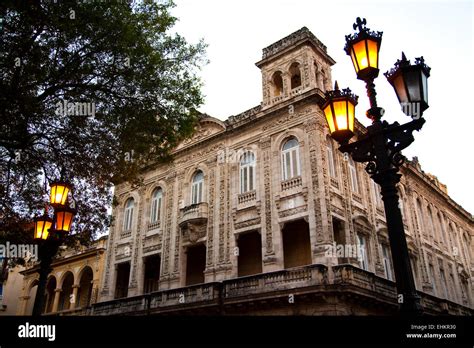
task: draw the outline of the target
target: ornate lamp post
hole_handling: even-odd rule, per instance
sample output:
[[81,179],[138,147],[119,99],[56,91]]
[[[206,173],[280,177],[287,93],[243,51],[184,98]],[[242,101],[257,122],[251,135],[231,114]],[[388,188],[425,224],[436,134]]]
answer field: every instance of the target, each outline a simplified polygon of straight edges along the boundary
[[[344,153],[349,153],[355,162],[367,162],[366,170],[381,188],[396,280],[398,299],[401,313],[418,315],[422,313],[420,298],[416,291],[400,209],[397,187],[401,176],[399,169],[405,159],[400,152],[414,142],[413,131],[421,129],[425,121],[421,116],[428,107],[427,96],[427,80],[430,70],[422,58],[417,58],[413,66],[402,53],[402,60],[397,61],[394,68],[385,75],[394,88],[404,113],[412,117],[412,120],[402,125],[397,122],[391,124],[381,120],[385,110],[377,105],[374,80],[378,75],[378,54],[381,44],[382,32],[373,32],[366,28],[366,20],[357,18],[354,28],[359,30],[356,34],[346,36],[345,52],[351,57],[358,78],[366,83],[367,94],[370,102],[370,109],[365,113],[372,122],[367,128],[367,133],[359,137],[357,141],[349,143],[354,133],[354,110],[357,100],[349,89],[339,90],[336,83],[335,90],[327,92],[325,101],[322,105],[332,137],[341,145],[339,150]],[[332,107],[342,100],[346,100],[347,107]]]
[[56,181],[51,183],[50,203],[54,208],[54,218],[52,219],[48,216],[47,207],[43,216],[35,218],[34,223],[34,237],[39,245],[39,257],[40,261],[39,276],[39,280],[33,310],[33,316],[41,316],[44,305],[44,296],[48,274],[52,271],[51,266],[52,260],[56,254],[66,234],[70,231],[73,219],[76,212],[73,200],[72,204],[68,204],[68,195],[72,190],[72,186],[64,182]]

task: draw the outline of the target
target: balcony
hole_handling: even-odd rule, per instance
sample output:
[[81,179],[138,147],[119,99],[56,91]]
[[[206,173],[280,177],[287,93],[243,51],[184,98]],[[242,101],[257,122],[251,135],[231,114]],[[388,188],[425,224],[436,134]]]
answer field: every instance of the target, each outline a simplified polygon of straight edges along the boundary
[[287,180],[281,182],[281,190],[284,191],[288,190],[302,186],[302,177],[300,176],[296,176],[298,177],[291,178]]
[[[287,315],[294,310],[301,315],[351,315],[355,314],[378,315],[395,315],[397,311],[397,301],[395,283],[349,264],[336,265],[330,269],[324,265],[316,264],[238,278],[154,292],[149,294],[94,304],[90,313],[94,315],[141,315],[146,314],[233,315],[238,314],[245,315],[266,314],[271,315],[280,314]],[[419,292],[425,312],[429,315],[474,315],[474,309],[421,292]],[[288,299],[291,295],[296,301],[290,305]]]
[[244,204],[252,202],[256,200],[256,192],[255,190],[247,192],[243,193],[242,193],[238,195],[238,203],[240,204]]
[[208,212],[208,204],[204,202],[201,203],[193,204],[183,208],[180,211],[180,217],[178,222],[182,232],[183,236],[183,242],[186,243],[188,242],[193,243],[203,239],[206,235],[207,230]]
[[188,223],[199,224],[207,223],[208,215],[208,204],[204,202],[200,202],[202,203],[193,204],[180,209],[180,215],[178,223],[182,227]]

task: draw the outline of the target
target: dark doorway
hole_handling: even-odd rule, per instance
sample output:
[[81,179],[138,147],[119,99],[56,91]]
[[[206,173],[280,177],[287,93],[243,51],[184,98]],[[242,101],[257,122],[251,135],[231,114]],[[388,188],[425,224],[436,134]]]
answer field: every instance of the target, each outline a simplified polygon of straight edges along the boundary
[[117,265],[117,275],[116,282],[115,297],[116,299],[121,298],[127,297],[128,295],[128,287],[130,272],[130,264],[131,263],[127,262],[126,263],[122,263]]
[[154,255],[145,258],[144,263],[145,267],[144,276],[144,293],[148,293],[158,291],[159,287],[160,272],[160,268],[161,260],[160,255]]
[[187,251],[186,270],[186,285],[190,285],[204,283],[204,272],[206,264],[206,248],[204,244],[201,244],[196,246],[188,247]]
[[282,232],[283,236],[284,266],[286,268],[301,266],[310,264],[312,263],[309,230],[309,224],[303,220],[298,220],[296,221],[285,224]]
[[262,250],[261,235],[257,231],[253,231],[239,236],[238,243],[238,277],[245,276],[262,273]]

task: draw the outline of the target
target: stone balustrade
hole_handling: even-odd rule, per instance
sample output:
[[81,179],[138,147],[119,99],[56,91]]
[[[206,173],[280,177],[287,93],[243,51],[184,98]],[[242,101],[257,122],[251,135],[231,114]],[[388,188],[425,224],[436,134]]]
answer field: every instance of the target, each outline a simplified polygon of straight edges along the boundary
[[[341,286],[344,294],[352,294],[358,298],[365,298],[372,302],[379,302],[385,306],[387,314],[392,314],[396,312],[397,304],[397,294],[394,282],[381,277],[350,264],[334,265],[330,270],[326,265],[314,264],[310,265],[226,280],[219,282],[212,282],[173,289],[162,290],[145,295],[93,304],[91,309],[86,313],[93,315],[135,315],[169,313],[176,314],[182,313],[191,314],[225,314],[227,309],[233,306],[238,306],[252,301],[256,303],[263,298],[285,297],[291,294],[307,296],[310,294],[324,298],[333,294],[341,293]],[[456,303],[427,294],[419,291],[425,311],[430,314],[474,315],[474,310]]]

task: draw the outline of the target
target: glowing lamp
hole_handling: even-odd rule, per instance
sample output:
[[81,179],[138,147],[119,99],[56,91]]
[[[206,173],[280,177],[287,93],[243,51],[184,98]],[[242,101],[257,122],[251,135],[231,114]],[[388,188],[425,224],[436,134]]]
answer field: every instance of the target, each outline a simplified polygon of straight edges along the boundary
[[355,111],[355,107],[357,104],[358,96],[354,95],[349,88],[340,90],[336,81],[334,90],[326,92],[326,97],[322,109],[325,115],[330,132],[332,138],[342,144],[347,143],[354,134]]
[[64,233],[68,233],[70,231],[73,219],[76,212],[76,210],[68,207],[60,207],[55,209],[55,231]]
[[360,19],[359,16],[353,26],[355,31],[358,27],[359,32],[351,35],[346,35],[346,44],[344,49],[347,54],[351,57],[358,79],[366,81],[374,79],[378,76],[379,70],[378,65],[379,53],[382,37],[382,32],[373,32],[366,28],[366,19]]
[[38,217],[34,219],[34,238],[37,240],[45,240],[48,238],[49,234],[49,230],[53,224],[53,220],[46,215],[40,217]]
[[67,183],[60,181],[55,181],[50,184],[51,189],[50,196],[50,204],[54,207],[66,206],[65,205],[67,200],[68,194],[71,189],[71,185]]

